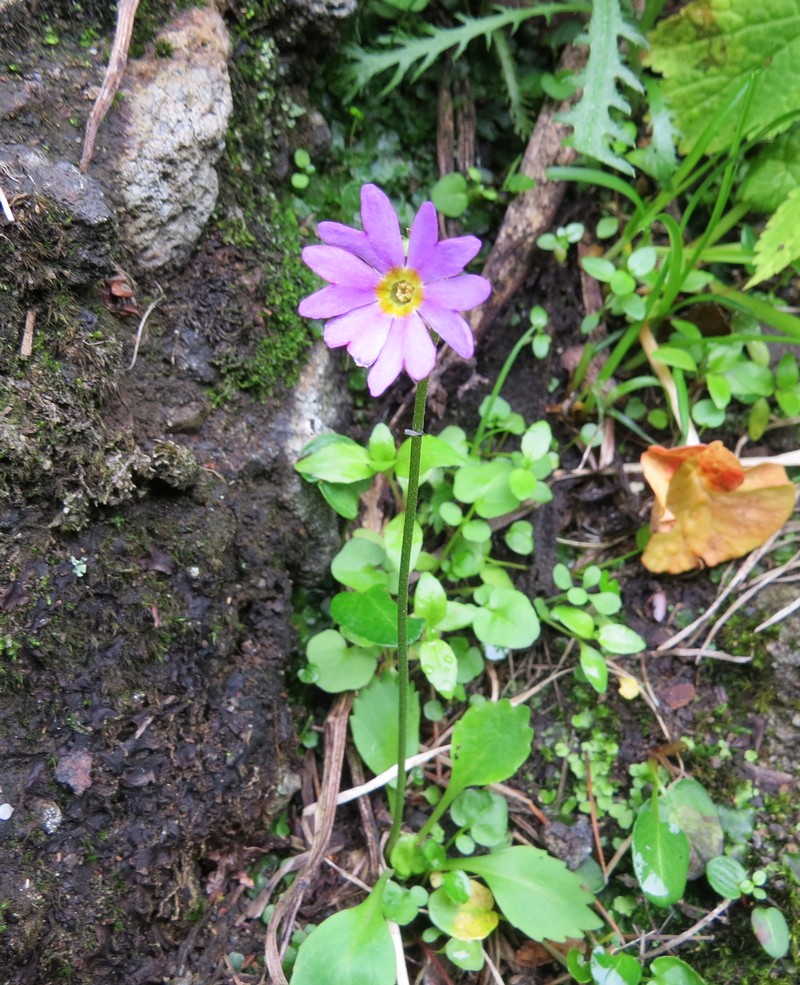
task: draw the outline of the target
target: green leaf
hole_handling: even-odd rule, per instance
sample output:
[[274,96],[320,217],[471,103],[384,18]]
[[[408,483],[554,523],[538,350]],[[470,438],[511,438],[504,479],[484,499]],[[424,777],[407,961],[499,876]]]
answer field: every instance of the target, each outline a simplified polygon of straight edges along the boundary
[[613,623],[608,623],[598,629],[595,638],[602,648],[617,655],[630,655],[638,653],[646,649],[646,643],[636,632],[624,625]]
[[456,172],[444,175],[433,187],[431,191],[431,198],[437,210],[444,215],[450,218],[460,218],[469,206],[468,187],[466,179],[462,174]]
[[508,548],[515,553],[522,555],[529,555],[533,553],[534,549],[533,526],[529,521],[519,520],[511,524],[504,536],[504,540]]
[[581,259],[581,265],[586,273],[593,278],[601,282],[609,282],[615,273],[617,269],[611,261],[600,257],[586,256]]
[[608,954],[603,947],[595,947],[592,952],[590,963],[593,981],[597,985],[639,985],[642,974],[642,969],[638,960],[632,956],[623,953],[615,954]]
[[331,563],[331,573],[338,582],[357,591],[365,591],[376,585],[386,585],[387,575],[383,568],[387,557],[382,546],[368,538],[356,536],[347,541]]
[[764,951],[771,957],[775,959],[780,959],[788,953],[790,945],[790,935],[786,920],[782,912],[774,907],[765,908],[755,907],[751,915],[751,923],[755,934]]
[[570,633],[578,637],[591,638],[595,630],[594,620],[590,614],[584,610],[565,605],[556,605],[551,610],[551,616],[557,620],[568,629]]
[[503,781],[513,775],[530,754],[533,732],[528,723],[530,718],[529,709],[523,706],[513,707],[508,699],[471,706],[456,724],[453,732],[451,757],[453,762],[450,781],[443,799],[449,805],[464,788],[475,786],[482,786]]
[[349,483],[370,478],[375,474],[367,450],[349,438],[337,435],[335,440],[297,462],[294,469],[303,475],[335,483]]
[[668,186],[670,179],[677,169],[678,163],[675,148],[676,136],[672,122],[671,114],[664,100],[660,85],[656,79],[650,77],[644,81],[648,100],[652,138],[647,146],[630,151],[627,156],[629,162],[655,179],[660,186]]
[[558,942],[582,937],[585,931],[599,928],[603,923],[590,908],[592,896],[582,888],[579,876],[568,870],[564,862],[535,847],[517,846],[474,858],[448,860],[445,868],[459,868],[479,876],[487,883],[505,917],[517,928],[534,940],[541,941],[546,939]]
[[528,462],[535,462],[547,455],[551,448],[553,438],[551,426],[547,421],[538,421],[531,425],[521,437],[521,450]]
[[618,0],[595,0],[587,34],[577,40],[590,46],[586,69],[578,75],[575,83],[584,90],[578,103],[560,118],[575,129],[571,142],[578,151],[626,174],[634,175],[633,168],[614,151],[614,144],[632,145],[633,139],[626,129],[612,116],[612,112],[629,115],[631,106],[618,90],[619,82],[639,92],[644,91],[638,79],[623,63],[620,55],[618,37],[636,46],[642,46],[646,43],[637,30],[626,21]]
[[470,971],[480,971],[484,965],[484,958],[482,946],[480,941],[461,941],[455,938],[450,938],[445,945],[445,954],[452,963],[463,970]]
[[746,286],[746,290],[774,276],[796,261],[800,255],[800,187],[794,189],[771,217],[756,244],[754,261],[755,273]]
[[[438,437],[431,435],[424,435],[421,442],[420,473],[421,479],[434,468],[464,465],[468,460],[466,456],[450,444]],[[408,479],[410,464],[411,437],[400,446],[397,455],[395,470],[397,476]]]
[[698,781],[688,777],[679,780],[667,789],[659,803],[665,804],[669,812],[669,819],[677,824],[689,840],[691,854],[690,861],[689,878],[696,878],[704,873],[707,861],[719,855],[723,852],[724,835],[717,808],[704,788]]
[[681,959],[670,956],[656,958],[650,965],[650,973],[653,977],[650,985],[706,985],[705,981],[694,969]]
[[666,345],[668,346],[659,346],[652,354],[652,358],[666,365],[692,372],[697,372],[697,365],[694,359],[688,350]]
[[730,384],[732,392],[735,396],[742,398],[770,397],[774,390],[774,379],[772,371],[767,367],[751,362],[740,360],[725,374]]
[[580,651],[580,666],[586,678],[595,691],[601,694],[606,693],[608,681],[608,670],[605,658],[599,652],[585,644],[581,642]]
[[472,623],[475,634],[482,643],[512,649],[522,649],[528,647],[538,638],[540,630],[539,620],[529,599],[516,589],[496,588],[491,591],[487,602],[474,613]]
[[428,628],[432,628],[438,625],[446,616],[448,603],[446,591],[437,578],[429,572],[424,572],[420,575],[414,594],[414,611],[416,615],[424,620]]
[[[694,0],[673,16],[662,20],[648,37],[651,49],[642,54],[643,62],[664,77],[662,90],[682,137],[681,152],[688,153],[710,121],[727,107],[756,72],[755,86],[744,123],[744,135],[750,136],[800,104],[800,8],[795,0],[764,0],[756,5],[748,0]],[[730,124],[717,126],[705,151],[711,153],[729,147],[736,128]]]
[[366,479],[359,482],[350,484],[334,483],[320,480],[318,487],[323,496],[330,506],[340,515],[347,519],[353,519],[358,515],[360,495],[371,485],[371,479]]
[[419,646],[419,656],[421,668],[430,684],[444,697],[448,699],[452,697],[457,683],[458,667],[458,662],[452,647],[445,640],[431,640],[422,642]]
[[709,860],[706,867],[706,876],[711,887],[721,896],[728,899],[738,899],[742,895],[740,884],[748,877],[748,873],[737,860],[729,856],[720,855]]
[[[351,731],[358,753],[373,773],[379,774],[396,763],[398,748],[398,683],[394,673],[387,672],[379,677],[375,677],[354,701],[350,722]],[[420,706],[418,694],[412,683],[409,695],[408,734],[406,748],[406,758],[415,755],[419,750]]]
[[332,693],[359,689],[369,682],[375,672],[379,650],[375,648],[367,649],[348,646],[346,641],[337,631],[330,629],[313,636],[308,642],[306,652],[308,661],[316,667],[317,675],[314,683],[323,690]]
[[389,469],[394,463],[396,455],[396,449],[394,437],[386,424],[380,422],[374,427],[368,443],[368,449],[372,466],[377,471],[384,471]]
[[457,471],[454,482],[454,496],[461,502],[475,505],[476,514],[485,519],[491,519],[511,512],[519,506],[519,500],[509,489],[509,478],[513,465],[506,459],[495,459],[464,466]]
[[[385,550],[389,564],[394,571],[398,570],[400,566],[405,519],[405,512],[400,512],[385,526],[383,534]],[[410,570],[413,571],[422,548],[423,534],[421,526],[415,520],[412,535],[412,541],[410,561]]]
[[418,916],[420,906],[426,905],[428,897],[426,890],[422,886],[403,887],[389,879],[386,884],[382,906],[382,913],[386,919],[402,926],[409,924]]
[[[397,646],[397,622],[398,616],[397,605],[382,586],[377,585],[364,592],[342,592],[334,596],[331,602],[331,615],[341,627],[348,632],[379,646]],[[424,627],[424,621],[408,617],[408,637],[410,642],[416,641],[420,636]]]
[[752,162],[739,193],[741,197],[755,210],[766,213],[774,213],[788,197],[790,193],[800,185],[800,128],[796,124],[791,130],[766,144]]
[[634,872],[645,896],[656,906],[667,907],[681,898],[685,889],[689,863],[689,844],[685,834],[674,824],[661,819],[648,801],[641,809],[632,832],[632,857]]
[[388,871],[381,878],[375,888],[363,903],[356,907],[339,912],[323,921],[300,945],[291,980],[291,985],[393,985],[396,981],[395,951],[388,925],[382,914],[382,900]]

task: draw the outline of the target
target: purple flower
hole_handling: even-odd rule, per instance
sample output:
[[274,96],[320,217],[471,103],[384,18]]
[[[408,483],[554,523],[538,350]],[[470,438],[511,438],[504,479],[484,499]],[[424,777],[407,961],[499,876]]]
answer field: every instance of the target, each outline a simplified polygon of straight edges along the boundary
[[469,235],[439,242],[436,210],[431,202],[423,202],[412,224],[406,254],[397,218],[387,195],[374,184],[366,184],[361,191],[362,231],[334,222],[321,222],[317,231],[324,244],[305,247],[302,260],[330,284],[301,301],[298,312],[304,317],[325,319],[324,340],[330,348],[344,346],[359,366],[370,367],[367,384],[373,397],[382,394],[404,369],[414,381],[427,377],[434,367],[436,351],[431,332],[436,333],[464,359],[474,354],[474,340],[470,328],[458,312],[476,307],[488,297],[492,285],[482,276],[462,273],[481,247],[478,238]]

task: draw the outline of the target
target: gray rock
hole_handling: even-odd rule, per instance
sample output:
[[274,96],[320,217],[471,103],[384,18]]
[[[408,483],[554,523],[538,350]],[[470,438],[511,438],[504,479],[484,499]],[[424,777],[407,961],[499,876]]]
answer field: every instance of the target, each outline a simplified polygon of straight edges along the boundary
[[172,54],[164,59],[153,56],[130,62],[122,86],[123,97],[110,128],[108,148],[111,154],[104,157],[105,177],[113,186],[112,194],[123,217],[120,234],[133,255],[133,268],[139,272],[150,272],[185,261],[196,243],[218,197],[218,180],[214,165],[221,155],[232,104],[227,64],[232,46],[220,14],[212,8],[187,10],[158,36],[157,43],[170,46]]
[[332,19],[337,20],[346,18],[354,14],[357,6],[357,0],[289,0],[288,6],[297,10],[304,18],[311,22],[324,22]]
[[99,226],[111,219],[112,215],[105,201],[102,189],[92,177],[83,174],[73,165],[65,161],[51,162],[40,152],[17,144],[0,144],[0,171],[4,176],[4,185],[8,198],[22,194],[36,194],[45,196],[72,213],[76,219],[88,226]]

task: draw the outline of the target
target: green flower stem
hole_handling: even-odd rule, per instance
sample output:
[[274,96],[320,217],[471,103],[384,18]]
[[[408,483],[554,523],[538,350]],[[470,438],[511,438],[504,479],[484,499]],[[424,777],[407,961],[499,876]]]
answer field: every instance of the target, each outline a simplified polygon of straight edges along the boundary
[[422,439],[428,383],[427,378],[418,383],[415,398],[412,426],[413,434],[411,440],[410,459],[399,572],[397,603],[398,613],[398,739],[397,774],[392,826],[387,846],[387,858],[400,834],[403,815],[405,787],[405,766],[407,739],[408,698],[409,686],[408,629],[409,576],[415,518],[417,506]]

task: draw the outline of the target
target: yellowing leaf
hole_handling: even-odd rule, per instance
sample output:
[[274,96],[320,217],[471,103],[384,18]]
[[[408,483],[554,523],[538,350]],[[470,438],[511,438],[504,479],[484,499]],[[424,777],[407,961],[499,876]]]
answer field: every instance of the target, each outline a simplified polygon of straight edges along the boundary
[[[642,55],[644,63],[664,76],[662,90],[682,136],[681,151],[687,153],[711,119],[739,93],[753,72],[757,73],[754,90],[744,123],[744,134],[750,136],[800,104],[800,0],[694,0],[673,16],[662,21],[648,37],[651,48]],[[707,149],[709,153],[729,147],[735,130],[735,118],[728,117],[727,125],[718,127]]]
[[633,700],[640,694],[639,686],[635,678],[628,676],[624,676],[619,679],[619,695],[627,700]]
[[747,284],[745,289],[749,289],[780,272],[800,256],[800,187],[794,189],[771,217],[756,244],[754,261],[756,272]]
[[440,930],[461,941],[481,940],[488,936],[498,924],[499,916],[494,910],[494,901],[491,891],[475,880],[469,880],[470,896],[465,902],[458,903],[449,896],[444,888],[437,889],[429,896],[428,909],[431,920]]
[[643,474],[656,495],[651,520],[652,536],[641,560],[650,571],[677,574],[703,566],[710,567],[747,553],[767,540],[793,513],[796,490],[781,466],[769,463],[746,469],[719,441],[709,444],[669,450],[653,445],[642,457]]

